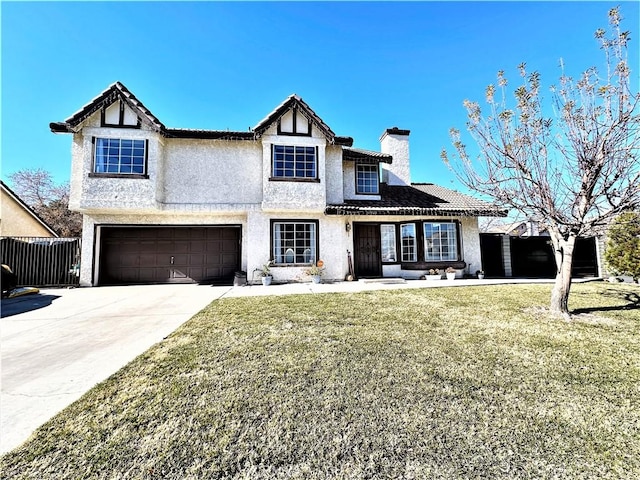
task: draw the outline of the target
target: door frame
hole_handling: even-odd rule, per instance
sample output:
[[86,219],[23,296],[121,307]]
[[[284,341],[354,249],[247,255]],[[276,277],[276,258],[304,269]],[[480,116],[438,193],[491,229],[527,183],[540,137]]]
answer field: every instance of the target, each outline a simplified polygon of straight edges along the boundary
[[[353,232],[354,268],[354,273],[357,278],[381,278],[383,275],[383,271],[381,250],[380,223],[378,222],[353,222]],[[359,269],[359,258],[360,254],[357,247],[358,247],[359,232],[361,227],[374,227],[377,231],[377,274],[373,275],[368,274],[362,275]]]

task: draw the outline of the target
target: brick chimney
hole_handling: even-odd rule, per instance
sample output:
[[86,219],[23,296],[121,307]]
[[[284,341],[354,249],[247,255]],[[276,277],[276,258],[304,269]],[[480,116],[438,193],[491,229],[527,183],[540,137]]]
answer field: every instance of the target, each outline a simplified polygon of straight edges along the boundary
[[390,185],[411,185],[410,171],[409,150],[409,138],[410,130],[402,130],[397,127],[393,127],[386,130],[380,138],[381,148],[382,153],[389,154],[393,157],[391,164],[382,164],[382,181]]

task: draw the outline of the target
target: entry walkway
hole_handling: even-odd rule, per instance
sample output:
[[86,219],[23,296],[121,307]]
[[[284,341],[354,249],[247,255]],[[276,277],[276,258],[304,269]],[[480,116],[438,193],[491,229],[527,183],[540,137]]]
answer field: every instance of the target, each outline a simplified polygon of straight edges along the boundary
[[228,297],[240,297],[251,296],[323,293],[356,292],[379,290],[412,289],[446,287],[460,287],[478,285],[519,284],[546,283],[553,283],[552,279],[462,279],[448,280],[444,279],[432,281],[426,280],[405,280],[398,278],[381,278],[383,279],[363,280],[349,282],[319,283],[321,284],[302,283],[273,284],[269,286],[255,285],[249,285],[242,287],[233,287],[221,296]]

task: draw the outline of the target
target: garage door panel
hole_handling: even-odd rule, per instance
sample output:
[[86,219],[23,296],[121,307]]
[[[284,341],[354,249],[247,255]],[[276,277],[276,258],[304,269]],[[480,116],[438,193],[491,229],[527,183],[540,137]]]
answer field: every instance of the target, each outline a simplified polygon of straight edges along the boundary
[[211,257],[200,254],[191,254],[188,258],[188,263],[190,266],[197,267],[204,265],[206,262],[214,260]]
[[173,265],[180,265],[184,266],[189,264],[189,260],[190,256],[188,254],[180,253],[174,253],[176,254],[172,255],[173,259]]
[[241,231],[239,227],[102,227],[101,242],[99,284],[156,283],[182,283],[219,282],[230,283],[240,264],[240,235]]
[[123,254],[121,257],[120,265],[123,267],[129,267],[138,266],[139,262],[139,258],[137,255],[129,254]]

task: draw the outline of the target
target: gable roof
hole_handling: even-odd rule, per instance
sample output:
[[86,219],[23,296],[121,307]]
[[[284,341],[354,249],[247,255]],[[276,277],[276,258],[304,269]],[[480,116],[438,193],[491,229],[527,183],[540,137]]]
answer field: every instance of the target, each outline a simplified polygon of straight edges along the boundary
[[267,129],[291,108],[297,109],[311,121],[325,136],[331,144],[350,146],[354,143],[352,138],[337,136],[298,95],[291,95],[264,119],[251,131],[233,131],[168,128],[136,97],[121,82],[117,81],[63,122],[50,122],[50,130],[55,133],[74,133],[79,125],[92,115],[119,100],[128,105],[142,121],[146,122],[156,131],[169,138],[215,139],[232,140],[255,140]]
[[472,197],[434,184],[424,183],[417,183],[410,186],[392,186],[380,183],[380,200],[347,200],[341,204],[326,205],[325,214],[330,215],[418,215],[441,216],[467,216],[471,217],[484,216],[492,216],[503,217],[507,216],[507,211]]
[[252,129],[259,136],[260,136],[290,110],[295,110],[301,113],[326,137],[328,142],[332,144],[351,146],[353,143],[353,139],[349,137],[338,137],[331,129],[309,106],[300,96],[293,94],[288,97]]
[[50,233],[55,237],[60,237],[57,233],[28,205],[14,192],[3,182],[5,181],[0,180],[0,188],[17,203],[38,223]]
[[55,133],[73,133],[78,125],[98,111],[114,103],[115,101],[120,100],[129,106],[142,120],[147,122],[153,129],[160,132],[164,132],[166,128],[158,118],[154,116],[148,108],[120,82],[115,82],[100,94],[83,107],[77,112],[72,115],[63,122],[55,122],[50,124],[51,130]]

